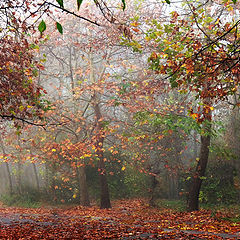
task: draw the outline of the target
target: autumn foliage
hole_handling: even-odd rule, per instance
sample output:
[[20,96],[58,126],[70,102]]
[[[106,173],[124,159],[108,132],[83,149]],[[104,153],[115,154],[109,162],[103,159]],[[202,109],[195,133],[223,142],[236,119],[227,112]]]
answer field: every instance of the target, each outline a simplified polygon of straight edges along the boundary
[[24,15],[28,16],[31,12],[32,7],[37,6],[30,1],[26,1],[22,4],[17,1],[5,1],[0,3],[0,6],[2,10],[1,14],[1,18],[4,19],[1,23],[0,50],[1,50],[0,57],[1,61],[0,66],[1,79],[0,80],[0,115],[3,119],[14,120],[19,120],[23,121],[28,120],[32,121],[36,117],[42,116],[42,110],[47,106],[43,106],[41,98],[44,90],[39,86],[37,86],[36,79],[39,70],[43,66],[38,62],[36,60],[36,51],[33,47],[37,41],[27,35],[28,32],[31,28],[24,19]]
[[4,239],[65,239],[113,239],[133,238],[142,239],[235,239],[239,238],[239,232],[240,228],[239,223],[234,223],[223,219],[231,216],[226,212],[213,212],[205,210],[193,213],[189,213],[177,212],[165,209],[159,210],[149,207],[144,200],[135,199],[128,201],[118,201],[114,202],[113,208],[109,210],[101,210],[96,207],[92,207],[52,208],[27,209],[21,208],[0,208],[0,215],[2,220],[0,224],[0,237]]
[[[54,203],[80,203],[82,206],[61,208],[45,206],[39,209],[7,208],[0,208],[0,238],[5,239],[160,239],[235,239],[240,238],[239,216],[225,211],[217,211],[203,210],[199,208],[199,199],[211,148],[211,139],[214,134],[214,120],[213,111],[224,101],[237,96],[239,82],[239,44],[238,21],[228,22],[217,15],[210,17],[211,13],[216,8],[203,8],[193,1],[186,4],[188,8],[187,15],[172,11],[161,17],[164,6],[172,1],[166,1],[152,12],[152,5],[146,2],[132,4],[132,9],[127,8],[124,0],[112,11],[104,1],[94,1],[93,4],[77,1],[77,7],[86,18],[64,8],[64,1],[57,0],[56,4],[45,1],[36,5],[31,1],[24,1],[23,5],[9,1],[9,5],[1,5],[10,21],[5,27],[0,39],[0,115],[1,119],[13,120],[19,130],[21,123],[30,123],[31,125],[21,125],[22,129],[14,135],[11,128],[7,126],[0,142],[2,153],[0,157],[8,174],[9,196],[22,195],[31,191],[23,189],[25,164],[33,168],[35,189],[42,196],[36,200]],[[162,193],[162,197],[176,198],[182,198],[187,196],[189,213],[151,207],[158,206],[156,190]],[[137,199],[110,202],[111,193],[115,193],[123,186],[131,187],[130,192],[143,184],[148,185],[142,195],[146,194],[150,201]],[[26,19],[39,16],[37,21],[39,33],[21,17],[21,13],[26,14]],[[216,1],[224,13],[233,12],[228,7],[237,1]],[[61,16],[64,11],[87,22],[81,25],[73,18]],[[190,141],[195,141],[196,149],[194,155],[187,152]],[[53,17],[54,27],[42,17],[46,13]],[[146,174],[142,184],[133,169]],[[230,173],[229,181],[234,188],[233,173]],[[99,200],[100,208],[89,204]],[[50,7],[60,10],[56,13],[49,11]],[[101,11],[95,14],[91,11],[96,8]],[[48,33],[52,35],[50,41],[46,41]],[[49,96],[40,84],[50,91]],[[103,25],[99,29],[99,20]],[[36,34],[41,39],[35,40]],[[36,122],[45,119],[44,123]],[[58,32],[52,32],[57,27]]]

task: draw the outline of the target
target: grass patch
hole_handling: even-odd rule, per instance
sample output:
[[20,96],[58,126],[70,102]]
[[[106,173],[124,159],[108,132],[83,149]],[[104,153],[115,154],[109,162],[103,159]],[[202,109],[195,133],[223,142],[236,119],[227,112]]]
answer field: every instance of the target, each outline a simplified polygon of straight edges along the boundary
[[175,211],[182,212],[186,211],[186,203],[182,200],[172,200],[162,199],[158,199],[155,203],[158,208],[163,209],[170,209]]
[[[234,204],[228,204],[230,205],[224,204],[215,205],[211,204],[200,204],[200,208],[203,209],[212,211],[211,212],[211,216],[216,219],[219,220],[223,220],[228,221],[234,223],[240,223],[240,205]],[[187,211],[187,205],[185,201],[181,200],[180,200],[179,200],[158,199],[155,203],[158,208],[161,209],[168,209],[173,210],[179,212],[183,212]]]
[[37,208],[41,206],[41,203],[35,199],[31,195],[27,194],[23,195],[13,194],[11,195],[2,195],[0,198],[0,200],[4,205],[8,206],[12,206],[28,208]]

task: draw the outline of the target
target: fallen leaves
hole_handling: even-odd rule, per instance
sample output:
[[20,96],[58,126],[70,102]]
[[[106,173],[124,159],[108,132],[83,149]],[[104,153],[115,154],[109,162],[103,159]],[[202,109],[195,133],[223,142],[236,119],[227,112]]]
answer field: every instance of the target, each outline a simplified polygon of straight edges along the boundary
[[13,208],[0,208],[0,238],[3,239],[240,239],[240,223],[232,223],[225,220],[221,220],[224,215],[212,216],[211,211],[202,210],[197,212],[187,213],[189,212],[176,212],[167,209],[161,210],[149,207],[143,200],[135,199],[137,200],[128,200],[114,201],[112,209],[108,209],[102,210],[95,206],[91,207],[72,207],[68,209],[60,208],[43,208],[35,209]]

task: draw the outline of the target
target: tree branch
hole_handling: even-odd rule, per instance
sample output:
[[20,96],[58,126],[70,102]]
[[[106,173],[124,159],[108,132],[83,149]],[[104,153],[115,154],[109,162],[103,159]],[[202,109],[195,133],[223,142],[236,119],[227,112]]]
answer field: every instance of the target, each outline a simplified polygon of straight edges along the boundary
[[98,26],[102,26],[100,24],[95,21],[93,21],[87,18],[80,16],[74,12],[61,7],[50,2],[46,2],[44,3],[52,6],[63,11],[64,12],[68,14],[70,14],[76,17],[91,23]]

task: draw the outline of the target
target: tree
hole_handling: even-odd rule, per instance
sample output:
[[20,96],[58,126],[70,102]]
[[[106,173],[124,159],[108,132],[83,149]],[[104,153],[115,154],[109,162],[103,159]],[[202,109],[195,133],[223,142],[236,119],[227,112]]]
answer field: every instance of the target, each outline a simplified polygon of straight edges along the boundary
[[[113,155],[126,145],[121,135],[129,122],[122,120],[127,118],[128,113],[126,113],[129,109],[136,110],[140,103],[129,97],[134,92],[133,96],[139,99],[144,96],[146,88],[142,87],[134,93],[135,87],[128,93],[128,89],[136,83],[132,78],[139,78],[144,79],[148,78],[142,70],[146,65],[146,61],[142,61],[140,65],[136,64],[136,54],[131,54],[125,52],[126,46],[119,46],[119,30],[113,27],[106,21],[102,20],[106,26],[100,29],[92,25],[84,24],[84,28],[75,24],[75,19],[68,18],[64,20],[65,31],[66,35],[62,38],[58,35],[44,45],[46,57],[52,56],[46,65],[46,69],[41,74],[43,80],[46,81],[45,85],[55,100],[59,99],[59,102],[55,102],[56,110],[52,118],[60,122],[67,122],[61,126],[56,127],[53,133],[57,133],[57,145],[52,140],[52,146],[58,146],[56,153],[60,154],[68,152],[80,143],[90,157],[90,161],[97,160],[101,186],[102,186],[101,207],[107,209],[110,205],[109,196],[106,178],[108,174],[105,167],[105,163],[109,161],[107,153],[109,152]],[[87,164],[89,157],[84,158],[84,152],[71,151],[73,152],[66,157],[70,160],[78,159],[83,165]],[[50,81],[56,87],[60,94],[56,96],[56,91],[52,91],[49,86]],[[87,6],[81,10],[91,13],[91,8]],[[48,144],[47,151],[52,151]],[[141,108],[146,107],[150,105],[144,104]],[[63,145],[67,149],[63,151]],[[128,16],[123,16],[126,20]],[[128,150],[130,153],[131,145]]]
[[38,66],[34,59],[33,51],[30,46],[27,40],[23,38],[19,38],[12,36],[12,33],[5,36],[0,39],[1,45],[1,60],[2,58],[0,69],[1,67],[1,77],[0,84],[1,88],[0,93],[1,98],[0,107],[0,114],[1,118],[11,120],[16,119],[24,121],[25,118],[32,119],[36,116],[41,116],[43,107],[42,103],[40,99],[42,95],[42,89],[36,86],[34,82],[34,75],[37,70]]
[[[58,86],[59,95],[53,94],[56,108],[55,115],[52,119],[61,123],[63,120],[67,122],[61,126],[56,126],[57,135],[55,139],[58,143],[58,154],[72,162],[79,162],[75,165],[77,171],[83,170],[90,156],[90,162],[97,160],[101,187],[101,208],[107,208],[111,207],[107,179],[107,173],[105,167],[105,159],[104,152],[107,147],[105,141],[109,131],[106,128],[106,113],[102,106],[103,106],[107,100],[106,91],[115,84],[108,83],[109,71],[107,62],[111,61],[112,51],[118,35],[110,37],[110,28],[99,29],[86,24],[84,29],[80,26],[75,24],[76,19],[69,18],[65,20],[65,31],[69,31],[69,34],[64,38],[60,40],[62,44],[52,48],[52,45],[59,40],[59,35],[54,36],[42,49],[46,48],[45,53],[47,57],[51,56],[51,62],[47,64],[44,72],[42,72],[42,79],[49,82],[45,86],[51,90],[47,85],[51,82]],[[80,190],[86,185],[86,176],[85,181],[81,181],[80,186]],[[78,150],[74,151],[78,145],[81,146],[82,151]],[[87,191],[86,187],[81,193],[80,197]],[[115,47],[114,54],[117,54],[118,47]],[[59,104],[55,99],[60,98]],[[67,146],[64,150],[63,144]],[[52,142],[53,146],[57,144]],[[57,68],[58,74],[55,73]],[[107,43],[109,44],[107,49]]]
[[[206,168],[208,160],[211,132],[211,128],[213,104],[226,99],[235,92],[239,83],[239,72],[238,43],[239,35],[234,33],[237,32],[239,21],[230,23],[220,19],[222,17],[214,13],[208,14],[200,7],[189,3],[188,5],[190,14],[187,19],[176,12],[172,12],[171,20],[163,25],[154,19],[152,24],[155,28],[148,31],[147,40],[158,47],[151,55],[149,59],[153,70],[167,78],[173,88],[177,88],[182,93],[191,92],[200,102],[198,109],[189,109],[189,115],[199,123],[201,127],[201,146],[199,160],[197,164],[195,172],[192,177],[192,185],[189,192],[188,209],[191,211],[199,209],[198,201],[199,193]],[[216,6],[208,6],[208,12]],[[224,12],[227,9],[222,5],[220,5]]]
[[[92,23],[98,25],[95,21],[92,21],[64,8],[64,0],[59,0],[56,4],[49,1],[42,1],[36,2],[31,0],[23,1],[15,1],[9,0],[0,2],[0,15],[4,20],[1,24],[1,68],[1,89],[0,115],[2,118],[11,120],[16,119],[27,122],[35,116],[41,116],[42,114],[41,110],[45,107],[40,99],[43,90],[34,83],[32,79],[36,76],[37,72],[41,65],[34,60],[34,50],[27,37],[26,32],[32,31],[34,32],[35,23],[46,14],[51,14],[49,8],[52,7],[73,15],[84,20]],[[97,8],[107,17],[111,12],[105,2],[94,1]],[[43,19],[37,27],[41,34],[45,31],[46,27],[44,20]],[[57,22],[56,25],[57,29],[62,33],[62,28],[61,24]],[[82,3],[82,1],[76,1],[78,11]],[[123,9],[125,9],[125,1],[122,0]]]

